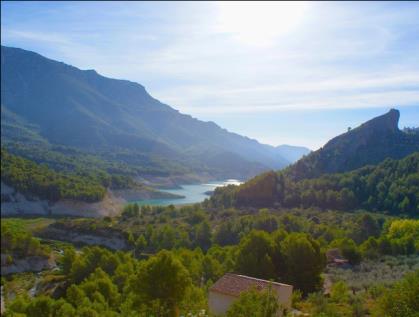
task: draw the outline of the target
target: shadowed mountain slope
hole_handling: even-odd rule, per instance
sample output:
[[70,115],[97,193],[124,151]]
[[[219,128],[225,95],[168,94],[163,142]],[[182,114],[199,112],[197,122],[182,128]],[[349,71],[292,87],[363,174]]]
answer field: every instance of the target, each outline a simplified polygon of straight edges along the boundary
[[46,143],[73,147],[90,152],[104,151],[115,152],[130,152],[133,157],[140,155],[168,158],[192,170],[204,169],[213,174],[231,177],[242,175],[248,177],[271,168],[279,169],[291,163],[276,148],[236,134],[221,128],[213,122],[204,122],[183,114],[153,98],[140,84],[124,80],[111,79],[100,75],[93,70],[84,70],[49,59],[30,51],[1,46],[1,72],[2,140],[7,142],[16,141],[26,143]]

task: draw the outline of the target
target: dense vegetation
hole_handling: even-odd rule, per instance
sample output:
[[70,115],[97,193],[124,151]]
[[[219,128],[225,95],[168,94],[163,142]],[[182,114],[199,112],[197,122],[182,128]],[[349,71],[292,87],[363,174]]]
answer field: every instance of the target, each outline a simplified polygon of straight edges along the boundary
[[3,145],[11,154],[17,155],[39,163],[45,164],[49,167],[55,170],[70,172],[76,174],[93,176],[106,183],[113,185],[108,179],[113,176],[123,177],[127,183],[133,176],[142,175],[167,176],[188,173],[187,169],[172,161],[160,158],[152,157],[148,157],[142,153],[131,150],[106,151],[106,150],[87,151],[68,146],[44,144],[34,144],[34,142],[14,142],[7,139]]
[[333,285],[329,296],[325,296],[320,293],[313,293],[308,296],[306,300],[295,299],[295,305],[298,309],[309,312],[310,316],[321,317],[340,317],[353,316],[358,317],[369,316],[380,317],[384,316],[389,317],[417,317],[419,302],[417,298],[417,294],[419,285],[419,270],[406,274],[404,278],[390,286],[385,287],[380,283],[371,284],[365,290],[355,293],[350,290],[345,282],[339,281]]
[[394,160],[388,159],[376,166],[367,166],[347,173],[324,175],[317,178],[294,181],[288,176],[286,171],[277,173],[269,172],[258,176],[242,185],[216,189],[214,195],[207,203],[207,207],[254,206],[278,206],[290,208],[295,207],[301,207],[305,208],[316,207],[323,209],[346,210],[365,209],[371,211],[384,211],[390,214],[404,214],[412,216],[418,216],[419,204],[419,153],[415,153],[401,160]]
[[[303,204],[308,192],[333,191],[342,195],[346,190],[352,191],[355,198],[368,195],[375,197],[389,197],[393,200],[400,199],[398,195],[388,196],[392,192],[416,199],[418,154],[399,161],[388,160],[375,167],[369,166],[349,173],[326,175],[320,178],[292,182],[284,174],[270,173],[262,175],[240,187],[243,197],[251,197],[259,202],[271,201],[271,208],[233,208],[240,199],[235,185],[216,191],[214,198],[200,205],[173,207],[127,205],[119,217],[96,219],[60,219],[36,231],[36,235],[64,241],[72,234],[96,236],[111,239],[124,239],[127,249],[114,252],[95,246],[76,251],[73,247],[59,246],[65,252],[56,254],[60,269],[35,279],[37,296],[31,298],[26,291],[20,291],[14,300],[7,297],[7,316],[99,316],[175,316],[188,314],[206,316],[208,288],[227,271],[293,284],[295,290],[293,306],[314,316],[383,316],[384,311],[390,311],[389,317],[414,316],[417,304],[413,295],[418,285],[419,220],[398,218],[377,213],[332,211],[316,204]],[[2,228],[2,251],[21,256],[51,252],[13,222]],[[277,306],[270,294],[251,290],[242,295],[227,313],[227,316],[248,316],[249,309],[257,317],[274,316]],[[19,171],[28,171],[29,175],[37,175],[32,169],[45,170],[63,176],[67,175],[4,152],[9,172],[16,163]],[[326,265],[326,255],[331,250],[337,250],[351,265],[342,273],[340,268]],[[1,280],[7,294],[19,284],[12,275]],[[287,195],[294,194],[301,200],[297,208],[285,205]],[[356,278],[367,264],[381,270],[365,272],[363,284]],[[328,298],[321,292],[327,281],[332,281]],[[50,229],[60,229],[58,236],[48,235]],[[390,269],[383,267],[382,261],[389,264]],[[339,204],[333,209],[345,209]],[[396,296],[399,291],[404,291],[403,296]],[[408,271],[412,273],[399,281]],[[263,191],[257,192],[260,184]]]
[[44,256],[48,255],[50,250],[45,246],[41,245],[40,241],[36,238],[33,237],[31,233],[26,230],[20,221],[1,220],[1,253],[7,255],[6,263],[12,264],[14,258],[23,258],[27,256],[33,256],[37,255]]
[[[104,237],[123,237],[130,247],[137,255],[155,253],[161,250],[183,248],[192,249],[199,248],[205,252],[213,247],[237,248],[237,246],[246,246],[244,237],[252,237],[259,241],[269,240],[263,248],[258,244],[258,249],[253,253],[266,252],[270,259],[274,259],[271,251],[278,255],[281,248],[278,244],[293,233],[293,240],[300,240],[302,232],[316,250],[314,239],[323,250],[334,248],[340,249],[347,258],[357,264],[362,258],[375,259],[384,255],[405,255],[414,254],[419,251],[419,220],[397,219],[386,216],[367,213],[356,213],[352,214],[335,211],[325,212],[313,209],[295,209],[291,210],[261,209],[257,211],[242,211],[234,209],[204,212],[199,205],[176,208],[172,206],[160,207],[138,206],[134,204],[127,206],[121,216],[117,218],[93,219],[67,219],[59,220],[44,230],[44,234],[48,233],[49,228],[56,228],[66,232],[85,234],[94,234]],[[64,233],[63,237],[52,237],[58,239],[66,238]],[[271,277],[279,277],[278,272]]]
[[[232,272],[294,285],[293,307],[313,317],[419,317],[419,267],[419,209],[419,136],[417,128],[398,130],[399,111],[391,111],[329,141],[323,148],[310,154],[283,171],[263,173],[242,185],[215,189],[213,197],[202,204],[178,207],[127,205],[118,216],[93,219],[1,219],[2,271],[19,259],[35,256],[49,257],[57,261],[57,267],[40,273],[9,274],[0,280],[6,304],[5,316],[30,317],[137,317],[208,316],[207,290],[225,273]],[[2,47],[2,86],[1,118],[2,122],[1,180],[31,199],[35,196],[52,201],[70,199],[94,202],[102,199],[108,189],[138,188],[137,177],[152,178],[180,176],[192,179],[211,176],[249,177],[269,167],[277,168],[286,164],[279,150],[225,131],[213,123],[200,121],[180,113],[150,97],[142,86],[130,82],[105,78],[92,71],[83,71],[24,50]],[[226,317],[273,317],[280,308],[272,292],[250,289],[242,294],[227,311]]]
[[[407,276],[405,281],[395,285],[394,290],[404,287],[406,299],[396,298],[391,285],[407,272],[418,269],[416,257],[419,253],[419,220],[396,219],[386,216],[362,213],[356,214],[310,210],[295,210],[291,216],[289,211],[273,210],[262,210],[256,213],[245,213],[235,210],[205,214],[198,205],[179,208],[167,207],[141,207],[130,205],[119,218],[59,220],[60,226],[67,225],[74,231],[105,234],[109,237],[119,231],[123,232],[132,249],[128,252],[112,252],[99,247],[86,247],[78,252],[71,247],[64,247],[64,255],[58,257],[61,269],[45,279],[49,285],[63,285],[64,289],[46,296],[42,292],[32,300],[23,293],[14,300],[7,302],[8,314],[21,313],[27,316],[167,316],[194,314],[207,309],[206,292],[213,282],[227,272],[234,272],[291,283],[296,287],[294,306],[315,316],[362,316],[368,314],[379,317],[383,309],[392,309],[396,312],[387,316],[399,316],[395,305],[404,305],[406,311],[414,311],[417,304],[410,296],[417,286],[417,275]],[[339,268],[330,267],[325,271],[333,282],[330,299],[318,292],[322,290],[326,262],[325,251],[336,247],[353,263],[354,277],[350,277],[351,268],[344,270],[345,274],[332,273]],[[255,307],[254,316],[271,316],[256,313],[270,303],[269,294],[250,292],[244,294],[236,304],[232,306],[227,316],[244,316],[249,307]],[[360,285],[351,283],[363,268],[356,263],[367,263],[376,268],[383,258],[394,271],[399,272],[397,276],[374,273]],[[387,260],[388,255],[406,257],[399,265],[396,258]],[[7,291],[13,281],[8,278],[4,282]],[[270,310],[275,311],[276,307],[272,305]]]
[[71,199],[92,202],[100,200],[104,197],[106,190],[104,186],[95,180],[88,177],[57,172],[44,165],[41,165],[28,160],[8,153],[6,150],[2,149],[1,154],[1,180],[7,184],[15,188],[16,190],[25,194],[32,194],[44,199],[55,201],[62,199]]

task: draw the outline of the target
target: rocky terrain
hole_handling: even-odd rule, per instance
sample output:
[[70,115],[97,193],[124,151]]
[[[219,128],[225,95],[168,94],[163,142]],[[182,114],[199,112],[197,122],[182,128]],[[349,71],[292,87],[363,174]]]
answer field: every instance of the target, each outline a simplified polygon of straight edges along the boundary
[[7,258],[11,255],[5,254],[1,254],[1,276],[15,273],[26,272],[40,272],[40,271],[54,268],[56,265],[54,260],[52,257],[34,256],[29,256],[22,258],[11,258],[13,259],[12,263],[7,263]]
[[61,200],[56,202],[52,202],[34,197],[26,196],[1,181],[1,216],[32,215],[61,216],[74,216],[93,217],[112,216],[117,215],[128,201],[135,200],[162,198],[170,198],[183,197],[177,195],[150,189],[129,189],[110,191],[106,194],[104,199],[98,202],[90,203],[81,201],[65,200]]

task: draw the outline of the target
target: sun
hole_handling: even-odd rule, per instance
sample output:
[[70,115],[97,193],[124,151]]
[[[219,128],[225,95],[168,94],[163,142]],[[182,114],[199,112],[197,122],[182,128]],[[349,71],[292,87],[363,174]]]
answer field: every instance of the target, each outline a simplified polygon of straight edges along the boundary
[[282,35],[289,33],[299,25],[303,18],[310,4],[307,2],[296,2],[292,1],[276,2],[263,1],[257,2],[251,2],[243,1],[237,2],[234,1],[230,2],[217,2],[218,11],[217,28],[219,32],[231,34],[236,39],[243,43],[251,45],[260,46],[272,45]]

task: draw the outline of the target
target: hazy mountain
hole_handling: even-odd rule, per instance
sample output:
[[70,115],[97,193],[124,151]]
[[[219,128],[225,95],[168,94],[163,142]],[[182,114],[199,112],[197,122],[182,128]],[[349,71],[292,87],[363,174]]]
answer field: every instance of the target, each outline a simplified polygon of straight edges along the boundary
[[251,176],[267,169],[279,169],[293,161],[295,156],[289,156],[288,152],[227,131],[212,122],[204,122],[183,114],[153,98],[142,85],[129,81],[112,79],[101,76],[93,70],[83,70],[49,59],[30,51],[1,46],[1,76],[2,140],[29,143],[37,142],[75,147],[93,153],[100,151],[121,152],[135,159],[140,154],[148,157],[169,159],[193,170],[206,170],[209,174],[222,175],[226,177]]
[[319,176],[325,173],[332,173],[349,171],[370,164],[376,164],[387,158],[399,159],[419,150],[419,134],[417,129],[410,129],[402,132],[398,127],[398,123],[400,114],[398,110],[392,109],[388,113],[369,120],[358,127],[349,131],[330,140],[325,146],[318,150],[311,153],[288,168],[287,173],[295,179],[310,178]]
[[287,145],[283,144],[285,145],[280,145],[276,147],[277,152],[291,163],[294,163],[305,155],[310,154],[311,150],[305,147],[297,146]]

